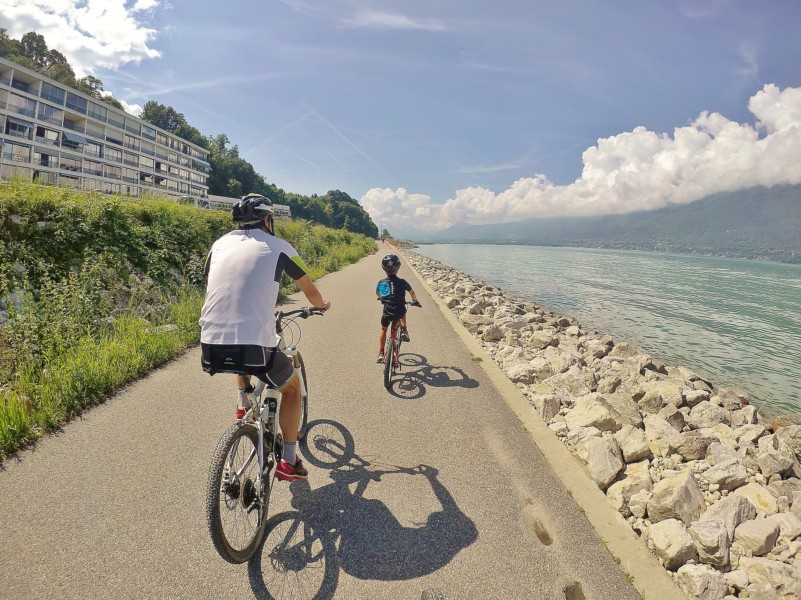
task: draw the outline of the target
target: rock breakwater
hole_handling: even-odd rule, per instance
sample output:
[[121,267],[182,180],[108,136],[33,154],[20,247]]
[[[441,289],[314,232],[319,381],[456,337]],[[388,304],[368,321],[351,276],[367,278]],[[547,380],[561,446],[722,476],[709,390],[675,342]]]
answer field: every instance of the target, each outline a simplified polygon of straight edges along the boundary
[[668,365],[629,343],[598,332],[587,331],[575,319],[555,314],[408,249],[402,254],[463,325],[480,343],[554,433],[584,464],[586,471],[689,597],[704,599],[801,599],[801,426],[762,419],[743,391],[728,387],[719,388],[685,367]]

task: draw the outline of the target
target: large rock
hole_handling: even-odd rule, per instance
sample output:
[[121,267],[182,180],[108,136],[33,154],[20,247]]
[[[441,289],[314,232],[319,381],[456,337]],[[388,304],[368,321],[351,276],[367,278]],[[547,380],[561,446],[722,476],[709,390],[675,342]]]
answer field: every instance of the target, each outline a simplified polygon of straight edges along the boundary
[[580,441],[576,446],[577,455],[583,460],[591,477],[601,489],[606,489],[615,479],[624,466],[620,451],[613,437],[589,437]]
[[757,514],[756,510],[749,500],[742,496],[730,495],[711,505],[698,519],[699,522],[714,521],[718,521],[722,523],[726,529],[730,540],[733,539],[735,530],[737,526],[746,521],[756,518]]
[[649,529],[649,537],[655,553],[662,561],[666,569],[674,571],[689,561],[697,558],[695,546],[683,523],[677,519],[672,518],[653,524]]
[[801,476],[801,468],[793,450],[789,444],[783,442],[775,435],[761,437],[758,442],[759,451],[757,457],[757,462],[763,475],[767,478],[777,475],[783,475],[791,472],[797,476]]
[[775,436],[779,441],[788,445],[793,451],[796,457],[801,461],[801,425],[792,425],[787,427],[783,427],[776,430]]
[[645,433],[642,429],[626,424],[619,431],[615,433],[615,437],[621,450],[624,459],[626,463],[634,463],[651,457],[651,451],[647,443]]
[[717,463],[703,473],[703,476],[709,483],[717,485],[722,489],[731,491],[739,487],[744,484],[748,476],[746,468],[742,458],[737,457]]
[[679,434],[678,440],[672,444],[675,451],[686,461],[697,460],[705,458],[709,445],[717,441],[714,437],[704,435],[697,431],[688,431]]
[[729,554],[731,539],[723,522],[716,520],[710,521],[699,521],[691,525],[688,531],[695,544],[700,562],[711,565],[716,568],[725,568],[729,563]]
[[672,455],[672,450],[679,439],[679,434],[667,421],[660,417],[655,415],[646,415],[644,419],[645,434],[649,448],[655,456],[659,456],[666,457]]
[[632,514],[628,506],[630,499],[636,494],[642,491],[650,491],[653,486],[652,478],[649,472],[649,464],[646,459],[637,463],[627,465],[623,474],[622,478],[612,484],[607,490],[607,498],[611,503],[622,515],[627,517]]
[[689,424],[695,429],[711,428],[720,423],[730,423],[730,414],[727,410],[710,402],[703,402],[693,407],[687,419]]
[[738,543],[745,549],[750,550],[753,554],[758,556],[766,554],[772,550],[778,538],[780,530],[779,525],[765,518],[750,520],[740,524],[735,530],[734,541]]
[[625,418],[607,402],[603,396],[593,393],[577,399],[574,408],[564,417],[569,429],[592,426],[602,431],[614,432],[620,430],[625,423]]
[[776,514],[778,511],[778,507],[776,499],[767,488],[757,483],[749,483],[735,490],[733,494],[746,498],[754,507],[758,511],[768,515]]
[[791,593],[801,598],[801,571],[798,567],[766,558],[750,557],[740,557],[739,568],[747,572],[751,583],[768,583],[781,595],[778,597],[786,597]]
[[700,517],[706,506],[703,494],[689,469],[685,469],[677,475],[659,481],[652,490],[652,496],[648,503],[648,515],[653,524],[673,517],[680,520],[688,526]]
[[728,590],[728,585],[723,574],[703,565],[687,564],[680,567],[677,572],[676,580],[679,586],[687,593],[690,598],[694,598],[700,600],[719,600],[727,596]]

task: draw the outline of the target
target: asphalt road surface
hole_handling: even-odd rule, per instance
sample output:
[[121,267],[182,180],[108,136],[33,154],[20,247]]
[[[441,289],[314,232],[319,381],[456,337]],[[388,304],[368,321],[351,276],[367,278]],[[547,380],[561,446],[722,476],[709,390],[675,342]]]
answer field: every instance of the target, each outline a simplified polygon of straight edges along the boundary
[[[410,342],[402,348],[404,368],[390,390],[383,387],[382,366],[377,364],[380,305],[374,300],[383,250],[317,282],[333,306],[328,314],[303,321],[300,349],[306,361],[311,395],[309,442],[300,450],[310,471],[308,482],[276,482],[270,508],[272,520],[263,549],[246,565],[229,565],[215,553],[206,526],[204,504],[208,465],[217,441],[234,416],[235,392],[232,375],[209,376],[200,371],[198,347],[144,378],[5,464],[0,471],[0,599],[89,598],[275,598],[418,599],[425,588],[438,588],[446,599],[638,599],[649,582],[630,583],[642,578],[630,556],[610,548],[563,482],[565,465],[553,469],[530,431],[510,407],[477,352],[473,352],[406,263],[399,273],[412,283],[424,308],[409,308]],[[293,296],[290,306],[304,305],[302,296]]]

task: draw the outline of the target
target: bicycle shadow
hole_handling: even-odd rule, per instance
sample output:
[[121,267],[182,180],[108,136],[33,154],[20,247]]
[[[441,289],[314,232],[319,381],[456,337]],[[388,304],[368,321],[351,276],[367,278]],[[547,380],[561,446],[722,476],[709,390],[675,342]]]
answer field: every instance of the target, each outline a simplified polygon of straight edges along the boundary
[[398,377],[394,379],[388,389],[389,393],[399,398],[411,400],[418,399],[425,395],[428,387],[453,387],[474,388],[479,386],[478,381],[469,377],[461,367],[451,366],[437,366],[429,364],[424,356],[416,353],[402,353],[399,358],[401,370],[397,373]]
[[[478,533],[473,521],[462,512],[445,486],[439,481],[437,468],[427,466],[374,465],[356,454],[352,438],[345,427],[333,421],[321,420],[310,423],[306,443],[300,446],[308,464],[329,469],[330,483],[313,490],[308,481],[295,481],[290,486],[292,511],[271,517],[264,544],[248,565],[250,584],[257,597],[273,599],[295,597],[334,598],[340,571],[363,580],[395,581],[415,579],[432,573],[446,565],[461,551],[477,539]],[[421,498],[409,492],[422,484],[430,490],[429,498]],[[398,500],[398,516],[377,495]],[[408,516],[428,505],[432,510],[420,521]],[[290,589],[303,588],[297,596],[290,595]],[[369,485],[372,497],[364,497]],[[403,498],[415,498],[414,502],[405,502]]]

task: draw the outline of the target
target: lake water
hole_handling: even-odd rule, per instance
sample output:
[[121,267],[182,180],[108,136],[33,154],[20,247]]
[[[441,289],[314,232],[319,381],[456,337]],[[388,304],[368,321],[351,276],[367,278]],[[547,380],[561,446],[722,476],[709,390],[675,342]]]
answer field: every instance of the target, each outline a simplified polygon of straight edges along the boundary
[[528,299],[559,315],[576,317],[585,328],[610,334],[617,341],[629,341],[670,365],[688,367],[717,386],[730,385],[744,389],[765,415],[790,414],[797,423],[801,413],[801,266],[795,265],[699,256],[612,250],[515,246],[444,244],[419,246],[416,251],[522,298]]

